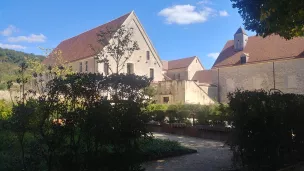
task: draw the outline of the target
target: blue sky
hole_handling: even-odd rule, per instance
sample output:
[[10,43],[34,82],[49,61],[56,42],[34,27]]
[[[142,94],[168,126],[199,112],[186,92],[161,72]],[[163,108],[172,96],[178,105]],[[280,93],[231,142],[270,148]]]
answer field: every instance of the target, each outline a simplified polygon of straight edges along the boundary
[[[164,60],[169,60],[193,56],[199,56],[205,68],[210,68],[213,64],[217,56],[227,41],[233,39],[233,35],[243,22],[236,9],[232,9],[232,3],[228,0],[161,0],[155,1],[133,0],[126,1],[118,0],[107,1],[99,0],[50,0],[46,1],[34,0],[10,0],[1,2],[0,11],[0,47],[8,48],[36,54],[42,54],[42,51],[37,47],[50,48],[54,48],[63,40],[74,36],[107,22],[133,10],[139,18],[160,56]],[[255,35],[251,32],[246,32],[250,35]]]

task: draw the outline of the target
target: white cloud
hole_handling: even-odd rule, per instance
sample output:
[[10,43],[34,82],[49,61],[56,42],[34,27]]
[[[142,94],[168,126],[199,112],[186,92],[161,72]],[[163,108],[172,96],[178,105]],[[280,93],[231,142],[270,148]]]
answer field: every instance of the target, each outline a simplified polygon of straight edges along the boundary
[[219,11],[219,15],[225,17],[225,16],[229,16],[228,12],[224,10],[223,11]]
[[26,42],[30,43],[37,42],[45,42],[47,38],[47,37],[42,34],[37,34],[39,35],[33,34],[32,34],[28,36],[9,37],[8,40],[10,42]]
[[206,56],[213,58],[213,59],[217,59],[220,53],[216,52],[217,53],[210,53]]
[[162,16],[166,18],[166,22],[170,24],[176,23],[177,24],[187,24],[198,23],[202,23],[208,20],[208,19],[214,12],[213,8],[205,7],[201,10],[197,10],[196,7],[188,4],[189,5],[177,5],[167,8],[164,9],[159,12],[159,15]]
[[4,44],[0,43],[0,47],[2,48],[9,49],[26,49],[26,47],[25,46],[10,44]]
[[14,26],[13,25],[9,25],[7,28],[2,31],[0,31],[0,35],[7,36],[9,36],[13,34],[13,33],[18,31],[18,29]]

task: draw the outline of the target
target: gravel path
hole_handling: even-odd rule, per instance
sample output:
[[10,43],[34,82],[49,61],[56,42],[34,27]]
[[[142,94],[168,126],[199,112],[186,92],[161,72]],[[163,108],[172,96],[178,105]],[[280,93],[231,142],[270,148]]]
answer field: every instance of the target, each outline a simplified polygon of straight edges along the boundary
[[192,148],[197,149],[198,153],[176,157],[168,158],[161,160],[154,161],[145,163],[144,166],[147,171],[155,171],[153,170],[160,171],[162,170],[167,171],[219,171],[229,169],[231,165],[231,158],[232,154],[227,146],[226,146],[221,142],[190,137],[181,136],[168,134],[158,133],[154,133],[154,137],[162,139],[167,139],[179,141],[183,145]]

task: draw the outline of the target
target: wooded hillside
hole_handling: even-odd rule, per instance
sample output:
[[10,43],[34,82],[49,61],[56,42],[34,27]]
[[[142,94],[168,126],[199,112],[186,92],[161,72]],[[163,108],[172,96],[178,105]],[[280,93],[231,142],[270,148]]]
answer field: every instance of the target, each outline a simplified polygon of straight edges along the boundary
[[17,77],[16,71],[18,70],[18,65],[21,63],[26,61],[26,57],[28,59],[34,59],[40,61],[42,61],[45,57],[41,55],[36,55],[32,53],[26,53],[18,51],[7,49],[0,48],[0,90],[6,88],[6,82],[10,80],[15,80]]

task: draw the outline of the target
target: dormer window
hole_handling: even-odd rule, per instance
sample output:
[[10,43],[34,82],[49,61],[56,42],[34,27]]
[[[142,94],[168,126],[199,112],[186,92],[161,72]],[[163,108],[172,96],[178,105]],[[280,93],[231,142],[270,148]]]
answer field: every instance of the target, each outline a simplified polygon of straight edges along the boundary
[[245,53],[243,53],[240,58],[240,63],[242,64],[246,64],[248,62],[249,58],[249,54]]
[[247,61],[246,60],[246,56],[243,56],[239,59],[241,60],[241,64],[245,64]]

